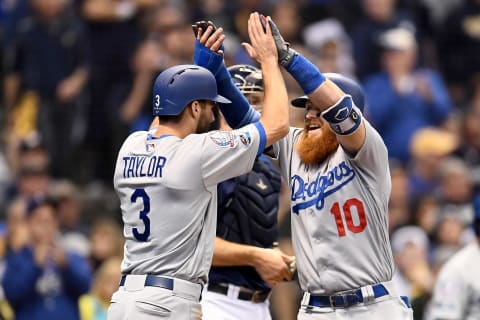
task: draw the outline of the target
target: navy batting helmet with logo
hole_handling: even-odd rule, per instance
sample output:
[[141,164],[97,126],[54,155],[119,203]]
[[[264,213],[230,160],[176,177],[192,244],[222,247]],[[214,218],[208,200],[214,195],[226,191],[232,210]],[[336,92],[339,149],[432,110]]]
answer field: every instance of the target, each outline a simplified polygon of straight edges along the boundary
[[253,66],[245,64],[241,64],[237,65],[229,66],[228,70],[234,83],[239,89],[243,94],[258,92],[264,92],[263,81],[261,70]]
[[[363,112],[364,108],[365,108],[366,100],[363,88],[355,81],[349,78],[337,73],[324,73],[324,76],[336,84],[342,91],[351,96],[356,106]],[[306,103],[308,99],[308,96],[302,96],[292,100],[291,103],[294,107],[304,108]]]
[[218,94],[216,81],[213,74],[208,70],[200,66],[192,65],[178,65],[164,70],[156,79],[153,88],[153,116],[177,115],[181,113],[188,104],[196,100],[207,100],[224,103],[231,103],[231,101]]

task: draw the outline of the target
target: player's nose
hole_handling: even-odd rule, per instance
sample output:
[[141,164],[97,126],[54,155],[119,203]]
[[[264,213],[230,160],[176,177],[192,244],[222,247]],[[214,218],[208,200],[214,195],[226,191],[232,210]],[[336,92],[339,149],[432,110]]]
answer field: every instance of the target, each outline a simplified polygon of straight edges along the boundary
[[308,110],[307,110],[305,114],[305,119],[315,119],[320,118],[321,114],[322,113],[318,110],[312,109]]

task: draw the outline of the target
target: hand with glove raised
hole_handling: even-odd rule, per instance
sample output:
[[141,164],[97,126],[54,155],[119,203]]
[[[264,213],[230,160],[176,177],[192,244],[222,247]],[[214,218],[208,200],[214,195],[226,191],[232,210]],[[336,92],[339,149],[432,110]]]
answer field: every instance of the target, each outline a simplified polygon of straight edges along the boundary
[[224,48],[223,44],[225,36],[221,27],[217,28],[212,21],[198,21],[191,25],[195,36],[194,64],[204,67],[214,74],[217,84],[217,89],[220,94],[232,101],[231,105],[226,105],[219,103],[219,107],[228,123],[230,127],[235,129],[256,121],[261,117],[249,104],[247,100],[232,81],[229,73],[224,63]]
[[278,58],[279,64],[283,66],[287,70],[297,52],[290,47],[290,43],[286,42],[283,38],[277,26],[269,16],[268,20],[263,14],[261,17],[262,24],[264,25],[264,30],[267,22],[269,25],[277,48]]
[[278,28],[272,19],[263,17],[261,20],[264,25],[268,22],[277,50],[279,64],[285,68],[289,72],[302,88],[306,95],[311,93],[321,85],[326,79],[324,76],[316,66],[302,55],[291,48],[289,43],[284,40]]

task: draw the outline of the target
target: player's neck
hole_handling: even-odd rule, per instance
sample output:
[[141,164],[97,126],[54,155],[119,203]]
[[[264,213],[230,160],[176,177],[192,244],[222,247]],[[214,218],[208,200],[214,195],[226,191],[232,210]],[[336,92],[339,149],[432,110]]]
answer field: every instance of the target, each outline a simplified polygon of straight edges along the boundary
[[178,137],[182,139],[189,135],[193,133],[194,132],[185,126],[183,126],[179,123],[177,124],[169,124],[159,125],[153,135],[155,137],[159,137],[165,135],[172,135]]

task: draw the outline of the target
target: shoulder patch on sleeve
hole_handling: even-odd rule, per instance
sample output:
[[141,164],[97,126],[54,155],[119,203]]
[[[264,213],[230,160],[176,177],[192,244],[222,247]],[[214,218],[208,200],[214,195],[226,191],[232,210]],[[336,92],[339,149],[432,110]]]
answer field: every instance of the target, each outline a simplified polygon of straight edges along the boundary
[[213,131],[208,134],[210,139],[218,146],[224,148],[235,148],[240,143],[243,145],[248,147],[251,144],[252,140],[251,136],[249,132],[244,130],[234,130],[232,131]]
[[243,145],[248,146],[250,145],[252,141],[250,133],[247,131],[242,131],[237,130],[233,131],[234,135],[238,136],[238,138]]
[[208,132],[209,137],[214,143],[220,147],[225,148],[232,148],[236,147],[237,142],[234,137],[233,132],[227,131],[213,131],[209,133]]

